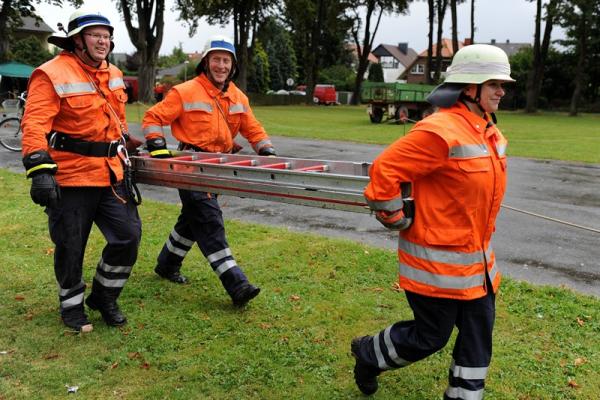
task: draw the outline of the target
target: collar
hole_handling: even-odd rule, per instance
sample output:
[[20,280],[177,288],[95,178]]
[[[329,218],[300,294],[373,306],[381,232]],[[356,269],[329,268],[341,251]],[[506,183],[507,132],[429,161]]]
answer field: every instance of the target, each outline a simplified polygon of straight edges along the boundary
[[105,59],[102,62],[99,68],[94,67],[87,64],[80,59],[78,55],[73,52],[67,51],[68,50],[64,50],[59,54],[62,55],[67,56],[72,58],[83,68],[87,71],[91,73],[96,73],[94,72],[101,71],[109,69],[108,68],[108,64]]
[[485,133],[488,127],[488,123],[491,123],[491,118],[486,113],[483,118],[472,112],[469,109],[466,105],[461,102],[457,102],[452,106],[448,108],[441,108],[439,112],[447,112],[459,115],[466,120],[467,123],[476,131],[481,134]]
[[229,82],[228,86],[227,91],[223,92],[214,85],[208,78],[204,72],[203,72],[194,79],[199,82],[204,88],[206,90],[210,97],[214,98],[220,95],[223,97],[230,97],[232,90],[233,82]]

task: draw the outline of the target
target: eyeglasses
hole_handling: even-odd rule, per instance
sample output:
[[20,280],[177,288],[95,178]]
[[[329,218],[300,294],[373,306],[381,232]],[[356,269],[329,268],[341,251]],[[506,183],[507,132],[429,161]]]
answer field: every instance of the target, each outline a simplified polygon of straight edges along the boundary
[[98,41],[101,39],[105,41],[111,41],[113,40],[113,36],[104,34],[92,33],[86,33],[84,34],[91,37],[95,40]]

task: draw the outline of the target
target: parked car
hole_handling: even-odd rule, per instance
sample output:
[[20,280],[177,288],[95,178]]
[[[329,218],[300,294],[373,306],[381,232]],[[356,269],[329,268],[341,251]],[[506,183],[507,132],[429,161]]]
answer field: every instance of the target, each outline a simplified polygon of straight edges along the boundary
[[313,102],[317,104],[333,105],[337,104],[337,99],[335,86],[330,84],[316,84],[313,94]]

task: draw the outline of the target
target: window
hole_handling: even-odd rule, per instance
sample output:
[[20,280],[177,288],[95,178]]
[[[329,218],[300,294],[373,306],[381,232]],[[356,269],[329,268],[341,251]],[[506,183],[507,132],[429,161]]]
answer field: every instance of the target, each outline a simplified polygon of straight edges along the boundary
[[381,56],[380,59],[380,63],[383,69],[384,68],[390,68],[397,69],[399,64],[397,60],[393,57],[389,56]]
[[423,64],[416,64],[412,67],[411,72],[411,73],[416,74],[424,74],[425,68]]

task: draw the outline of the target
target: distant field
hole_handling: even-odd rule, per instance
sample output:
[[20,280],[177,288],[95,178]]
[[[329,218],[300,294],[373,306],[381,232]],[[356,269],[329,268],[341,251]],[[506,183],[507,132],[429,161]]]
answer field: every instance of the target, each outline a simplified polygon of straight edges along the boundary
[[[577,117],[570,117],[565,113],[541,113],[534,115],[527,115],[521,112],[499,112],[498,117],[498,125],[509,140],[508,156],[600,163],[600,114],[584,114]],[[338,140],[374,144],[389,144],[409,131],[412,125],[378,124],[371,124],[364,106],[274,106],[272,107],[254,107],[255,114],[271,135],[310,138],[321,140]],[[145,106],[129,105],[128,116],[130,122],[140,121]]]

